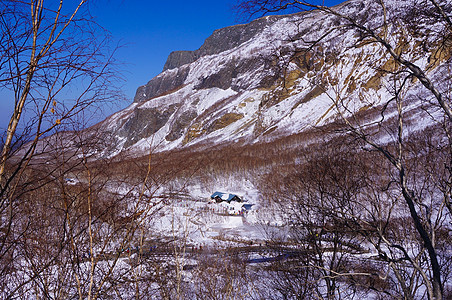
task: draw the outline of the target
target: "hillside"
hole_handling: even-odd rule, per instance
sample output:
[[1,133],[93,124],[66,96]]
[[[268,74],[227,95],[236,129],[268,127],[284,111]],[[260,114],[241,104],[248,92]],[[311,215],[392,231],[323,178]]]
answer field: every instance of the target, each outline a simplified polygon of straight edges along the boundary
[[[150,146],[156,151],[178,149],[195,145],[218,145],[226,142],[255,143],[271,140],[312,128],[324,125],[338,119],[337,99],[346,99],[347,115],[366,110],[378,109],[391,94],[387,87],[395,61],[381,46],[359,37],[356,31],[334,26],[343,22],[335,16],[313,11],[286,16],[271,16],[262,18],[245,25],[239,25],[215,31],[198,50],[191,52],[172,52],[168,58],[163,72],[138,89],[133,104],[97,125],[103,133],[113,137],[115,147],[107,152],[109,156],[124,150],[137,151],[137,155],[147,153]],[[399,25],[391,23],[388,27],[389,42],[394,49],[408,54],[410,61],[427,70],[431,78],[441,78],[443,62],[450,58],[446,53],[437,54],[442,45],[432,39],[427,47],[422,29],[428,33],[428,28],[413,29],[407,26],[408,35],[399,31]],[[378,13],[380,9],[378,2],[347,1],[334,9],[370,27],[382,21]],[[409,17],[407,8],[411,3],[388,3],[389,19],[402,20]],[[406,97],[412,101],[410,109],[419,107],[415,96],[425,91],[420,81],[413,83]]]

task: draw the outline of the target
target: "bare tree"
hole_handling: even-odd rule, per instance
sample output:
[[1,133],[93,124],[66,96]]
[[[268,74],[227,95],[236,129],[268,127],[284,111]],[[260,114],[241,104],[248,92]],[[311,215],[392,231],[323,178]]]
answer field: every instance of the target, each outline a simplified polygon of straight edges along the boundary
[[[303,152],[300,156],[306,161],[282,178],[268,178],[264,180],[271,184],[264,195],[278,204],[288,226],[290,238],[283,243],[273,241],[285,259],[278,261],[270,272],[275,274],[272,281],[275,289],[289,298],[304,299],[321,299],[352,298],[364,292],[349,282],[351,277],[374,276],[367,272],[354,270],[351,266],[356,258],[369,250],[361,244],[365,240],[359,233],[352,215],[360,213],[365,204],[360,199],[367,184],[365,176],[368,170],[347,142],[337,140],[328,142],[336,147],[326,148],[312,146],[309,152]],[[345,150],[350,151],[348,156],[341,155]]]
[[[13,96],[14,109],[9,122],[1,153],[0,174],[2,181],[1,192],[3,196],[13,177],[20,175],[20,171],[35,152],[38,139],[73,120],[75,116],[95,103],[100,103],[107,99],[113,89],[109,85],[113,79],[112,57],[108,50],[108,37],[105,31],[91,20],[87,7],[87,0],[75,4],[62,2],[50,4],[44,1],[32,1],[28,3],[20,1],[2,1],[2,10],[0,25],[2,29],[0,61],[1,68],[0,81],[2,88],[9,90]],[[19,139],[21,132],[27,132],[31,141],[15,164],[16,170],[10,164],[8,168],[11,172],[5,172],[9,157],[14,154],[14,144]],[[70,90],[75,84],[80,91],[76,93]]]
[[[350,1],[335,7],[328,7],[313,1],[268,1],[252,0],[241,2],[238,7],[242,12],[267,14],[282,11],[291,8],[305,11],[314,9],[329,17],[333,26],[322,35],[311,40],[302,35],[293,38],[303,43],[305,47],[293,50],[292,59],[300,68],[309,67],[313,57],[328,59],[333,65],[339,62],[348,49],[375,46],[383,50],[385,66],[376,59],[362,62],[361,66],[376,69],[379,83],[390,95],[385,99],[371,98],[377,96],[365,92],[365,88],[356,92],[354,87],[362,74],[355,70],[343,81],[340,74],[324,76],[330,69],[320,67],[311,83],[321,88],[329,97],[348,133],[364,142],[364,151],[377,151],[390,167],[383,173],[390,178],[390,190],[399,194],[395,197],[391,197],[392,201],[404,200],[404,209],[419,239],[410,239],[411,246],[386,239],[380,230],[379,242],[385,241],[387,247],[395,251],[411,264],[412,274],[419,274],[429,299],[443,299],[445,279],[448,277],[443,257],[444,253],[439,246],[438,233],[448,229],[446,220],[450,215],[450,200],[449,187],[450,145],[449,141],[450,123],[452,119],[450,94],[447,89],[450,84],[451,47],[451,4],[445,1],[428,0],[410,2],[411,7],[399,8],[386,1]],[[415,113],[428,122],[438,139],[434,139],[441,151],[433,149],[426,134],[420,140],[411,129]],[[329,43],[331,37],[353,31],[354,42],[347,48],[335,49],[334,43]],[[399,272],[396,276],[406,298],[410,298],[420,290],[413,285],[407,288]],[[352,104],[352,97],[366,103],[367,116]],[[433,167],[444,175],[439,181],[431,176]],[[426,161],[433,156],[442,158],[441,163]],[[344,13],[346,7],[356,8],[354,14]],[[417,101],[421,104],[415,110],[408,108]],[[389,264],[394,265],[396,256],[393,251]],[[393,38],[394,33],[402,34],[403,38],[398,40]],[[418,57],[429,57],[426,63],[420,62]],[[395,212],[383,216],[394,219]],[[381,246],[374,244],[378,250],[387,253]],[[425,254],[428,261],[418,262]],[[426,25],[435,29],[427,32]],[[384,136],[389,137],[389,142],[385,141]],[[413,242],[417,251],[412,249]],[[417,49],[415,43],[421,43]],[[327,55],[323,49],[329,49]]]
[[[111,207],[104,207],[88,214],[91,219],[85,223],[86,209],[84,200],[89,199],[87,208],[91,208],[94,195],[92,180],[86,182],[88,190],[82,191],[79,186],[70,187],[66,181],[69,174],[86,163],[89,141],[69,131],[83,128],[87,123],[86,117],[117,93],[113,86],[118,77],[114,71],[113,58],[114,48],[110,49],[108,33],[94,22],[89,12],[88,1],[25,1],[12,0],[0,2],[0,87],[9,94],[14,108],[6,131],[2,136],[0,163],[0,213],[1,223],[0,248],[1,274],[5,281],[1,291],[2,296],[9,297],[40,295],[49,298],[64,299],[71,293],[72,281],[67,279],[78,273],[71,271],[70,265],[79,270],[86,254],[77,244],[86,238],[86,225],[98,224],[99,216],[111,212]],[[71,141],[79,139],[80,149],[67,147]],[[84,296],[79,284],[79,297]]]

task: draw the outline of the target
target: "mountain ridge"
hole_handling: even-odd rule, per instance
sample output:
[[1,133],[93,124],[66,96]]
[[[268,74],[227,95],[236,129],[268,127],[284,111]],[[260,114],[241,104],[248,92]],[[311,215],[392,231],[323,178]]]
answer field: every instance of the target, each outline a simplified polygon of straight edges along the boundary
[[246,24],[239,24],[218,29],[215,30],[205,41],[199,49],[192,51],[174,51],[170,53],[164,66],[163,71],[176,68],[186,64],[194,62],[197,59],[203,56],[217,54],[224,51],[232,49],[249,40],[261,31],[266,26],[270,25],[285,16],[267,16],[255,20]]
[[[194,51],[172,52],[169,56],[163,72],[153,78],[145,85],[138,88],[133,104],[99,124],[116,139],[115,146],[105,152],[108,156],[128,149],[140,153],[153,144],[156,151],[164,151],[200,143],[220,143],[240,140],[253,143],[301,131],[311,127],[321,126],[340,119],[334,99],[344,98],[351,108],[348,114],[369,110],[380,105],[380,100],[392,96],[384,87],[394,62],[382,48],[359,37],[359,33],[353,30],[347,30],[346,20],[316,10],[296,14],[264,17],[247,24],[237,25],[216,30],[199,49]],[[431,44],[426,52],[417,47],[423,37],[412,31],[408,40],[395,24],[389,27],[394,49],[409,49],[412,60],[425,68],[439,45]],[[370,1],[350,0],[335,7],[339,12],[357,20],[364,20],[368,26],[377,26],[383,20],[378,15],[379,5]],[[392,13],[389,17],[395,20],[409,17],[409,2],[397,3],[389,1]],[[419,92],[423,85],[414,82],[413,95]],[[440,63],[429,72],[438,72]],[[225,40],[223,44],[215,43],[220,39]],[[319,39],[317,43],[306,42]]]

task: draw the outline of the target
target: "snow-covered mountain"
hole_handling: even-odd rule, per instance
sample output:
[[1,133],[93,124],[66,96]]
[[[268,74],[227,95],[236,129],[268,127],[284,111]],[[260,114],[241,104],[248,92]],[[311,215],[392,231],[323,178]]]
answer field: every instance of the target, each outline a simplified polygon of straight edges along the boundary
[[[244,25],[238,25],[216,30],[197,51],[173,51],[169,56],[162,73],[137,89],[134,101],[129,107],[109,117],[94,127],[113,136],[115,147],[108,149],[107,154],[111,155],[127,149],[141,154],[151,146],[157,151],[167,150],[195,145],[216,145],[227,142],[255,143],[299,132],[314,126],[321,126],[338,119],[338,100],[347,107],[345,114],[362,112],[378,106],[382,100],[393,97],[386,83],[390,80],[389,73],[396,68],[394,60],[380,44],[369,42],[369,38],[349,25],[350,21],[332,14],[315,10],[286,16],[268,16]],[[444,70],[443,62],[449,59],[450,54],[438,54],[439,44],[432,38],[428,38],[433,28],[440,29],[438,24],[410,23],[418,22],[413,11],[412,1],[385,1],[387,14],[385,19],[379,1],[349,0],[331,9],[381,34],[385,34],[392,47],[423,69],[428,70],[430,77],[440,82]],[[428,94],[419,81],[413,80],[405,99],[412,99],[412,109],[416,108],[419,95]],[[386,19],[388,26],[383,27]]]

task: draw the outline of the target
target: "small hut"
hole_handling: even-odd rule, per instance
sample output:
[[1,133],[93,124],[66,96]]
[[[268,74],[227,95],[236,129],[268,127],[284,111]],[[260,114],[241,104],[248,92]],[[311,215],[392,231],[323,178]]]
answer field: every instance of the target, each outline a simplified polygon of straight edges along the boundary
[[210,197],[211,201],[218,203],[224,202],[231,203],[231,201],[240,202],[242,202],[242,199],[238,196],[234,194],[219,192],[214,192]]

